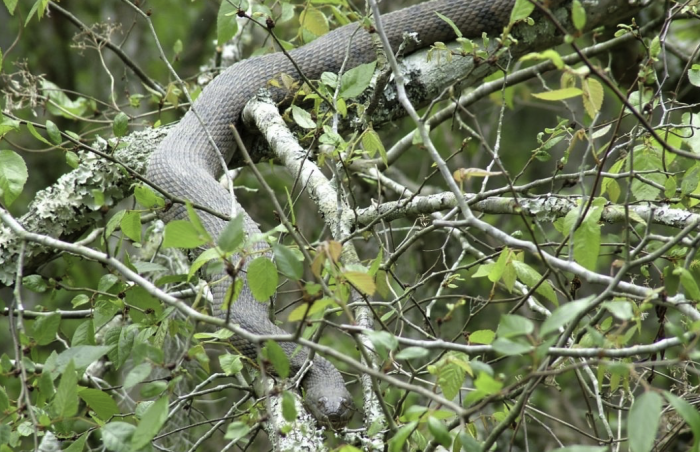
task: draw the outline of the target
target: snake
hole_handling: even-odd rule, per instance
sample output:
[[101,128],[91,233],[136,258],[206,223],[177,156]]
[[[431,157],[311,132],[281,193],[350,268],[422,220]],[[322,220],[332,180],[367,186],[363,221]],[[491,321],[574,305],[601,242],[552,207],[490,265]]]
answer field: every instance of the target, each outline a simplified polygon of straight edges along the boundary
[[[235,137],[231,125],[243,130],[241,114],[246,103],[282,73],[301,81],[300,70],[307,80],[318,80],[324,72],[335,73],[377,60],[377,50],[371,35],[372,30],[351,22],[287,53],[277,52],[243,60],[227,68],[205,87],[189,110],[159,145],[150,158],[146,177],[170,196],[185,200],[223,214],[242,213],[244,217],[244,229],[248,237],[260,232],[258,225],[238,203],[234,196],[217,181],[226,169],[221,162],[228,162],[235,151]],[[480,37],[482,33],[500,31],[508,21],[515,0],[436,0],[421,3],[380,16],[393,53],[403,44],[406,53],[430,46],[436,42],[447,42],[457,38],[453,25],[467,38]],[[304,404],[320,424],[336,429],[345,427],[356,411],[353,399],[338,369],[325,358],[316,356],[300,382],[304,392]],[[222,319],[229,315],[230,322],[255,335],[278,335],[287,333],[270,320],[268,305],[255,300],[246,279],[237,299],[232,302],[229,313],[223,309],[225,294],[232,280],[223,273],[210,277],[210,282],[225,281],[229,283],[212,285],[212,314]],[[310,351],[298,348],[294,342],[279,342],[289,359],[291,372],[297,373],[305,364]],[[200,209],[198,213],[203,226],[213,238],[218,237],[227,224],[225,220]],[[256,360],[259,346],[236,335],[231,341],[232,346],[243,355]],[[176,203],[160,214],[163,222],[188,218],[186,205]],[[248,256],[269,254],[269,244],[263,241],[251,246]],[[278,89],[271,92],[274,102],[282,102],[288,94]],[[244,279],[249,262],[248,258],[239,273]],[[436,13],[451,19],[451,25]],[[406,39],[407,33],[418,39]]]

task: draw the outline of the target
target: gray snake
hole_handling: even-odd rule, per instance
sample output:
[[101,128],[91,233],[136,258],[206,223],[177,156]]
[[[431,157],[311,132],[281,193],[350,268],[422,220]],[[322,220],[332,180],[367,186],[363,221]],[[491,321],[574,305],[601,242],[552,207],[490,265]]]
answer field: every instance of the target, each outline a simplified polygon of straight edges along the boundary
[[[150,158],[147,178],[173,196],[206,206],[220,213],[231,213],[231,198],[229,192],[216,181],[223,171],[221,160],[197,117],[190,110],[162,142]],[[439,0],[424,3],[382,16],[382,21],[394,52],[404,40],[404,32],[416,32],[420,42],[409,45],[408,52],[430,45],[437,41],[449,41],[455,38],[454,30],[434,13],[438,12],[450,18],[466,37],[478,37],[484,32],[497,31],[507,23],[514,0]],[[220,150],[230,153],[235,144],[230,125],[239,124],[243,106],[270,80],[282,73],[294,76],[298,73],[286,55],[274,53],[242,61],[230,67],[209,84],[194,103],[194,107]],[[308,79],[318,79],[324,71],[337,73],[347,56],[346,69],[376,60],[375,48],[369,32],[361,30],[356,34],[357,24],[349,24],[289,53]],[[321,423],[335,427],[345,426],[353,413],[354,404],[340,373],[328,360],[317,356],[303,378],[306,406]],[[230,321],[255,335],[275,335],[287,333],[270,321],[267,306],[255,300],[246,282],[237,300],[232,303]],[[200,218],[212,237],[217,238],[227,223],[221,218],[199,211]],[[292,355],[296,347],[295,343],[280,343],[290,359],[292,372],[298,371],[305,362],[307,351],[303,350]],[[226,317],[221,307],[228,285],[219,284],[212,287],[214,299],[212,311],[216,317]],[[257,346],[236,336],[232,341],[233,346],[248,357],[256,358]],[[185,206],[175,205],[161,215],[164,221],[187,218]],[[245,228],[248,235],[260,232],[257,225],[246,213]],[[276,103],[282,101],[284,93],[278,90],[271,94]],[[270,248],[265,242],[254,246],[260,251]],[[236,212],[245,212],[236,201]],[[348,54],[347,45],[351,38],[353,44]],[[212,278],[216,282],[225,276],[219,275]]]

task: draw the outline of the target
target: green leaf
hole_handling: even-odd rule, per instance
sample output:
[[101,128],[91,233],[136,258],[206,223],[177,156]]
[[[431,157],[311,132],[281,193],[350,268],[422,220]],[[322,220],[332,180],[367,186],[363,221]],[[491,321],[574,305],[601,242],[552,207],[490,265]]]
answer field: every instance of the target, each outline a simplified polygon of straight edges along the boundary
[[510,24],[523,19],[528,18],[533,11],[535,7],[533,3],[528,0],[516,0],[515,4],[511,12],[510,19]]
[[530,352],[535,348],[523,339],[511,340],[507,338],[498,338],[491,344],[494,350],[499,353],[508,356],[512,356],[525,354]]
[[518,315],[506,315],[501,316],[500,322],[497,329],[497,335],[503,338],[507,338],[524,335],[528,335],[532,333],[534,329],[534,323],[528,319]]
[[224,438],[234,443],[243,438],[250,430],[249,426],[242,422],[237,421],[228,425],[226,434],[225,434]]
[[292,112],[292,117],[295,123],[302,128],[307,129],[315,129],[317,126],[313,120],[309,112],[293,104],[291,108]]
[[14,15],[14,12],[19,0],[4,0],[4,3],[7,8],[10,15]]
[[62,141],[61,133],[56,124],[49,120],[46,120],[46,131],[49,138],[54,145],[60,145]]
[[294,395],[288,391],[284,391],[282,397],[282,412],[284,419],[288,422],[294,422],[297,418],[297,413]]
[[63,373],[70,361],[74,362],[75,369],[79,370],[83,370],[91,364],[112,350],[113,346],[102,346],[81,345],[72,347],[62,352],[57,356],[55,364],[55,369],[51,369],[50,372]]
[[61,320],[61,315],[58,313],[53,313],[47,316],[40,316],[33,324],[34,339],[36,340],[38,345],[46,345],[56,340],[56,336]]
[[368,128],[362,135],[362,145],[363,147],[370,157],[374,157],[376,153],[379,153],[382,160],[384,164],[388,166],[388,160],[385,147],[384,147],[380,137],[372,128]]
[[469,334],[469,343],[483,344],[487,345],[492,343],[495,337],[495,333],[491,330],[478,330]]
[[474,382],[475,387],[480,391],[487,395],[497,394],[501,391],[503,387],[503,383],[495,379],[489,374],[484,372],[480,372],[478,377]]
[[392,438],[388,441],[388,450],[392,452],[404,451],[404,445],[409,436],[417,426],[418,422],[414,421],[401,427]]
[[573,87],[569,87],[571,88],[566,88],[554,90],[549,91],[540,93],[531,93],[532,96],[538,99],[549,101],[558,101],[580,96],[584,93],[581,89]]
[[574,247],[574,257],[576,261],[584,267],[590,270],[595,270],[599,256],[601,240],[601,227],[598,222],[602,213],[602,207],[591,207],[591,208],[584,219],[576,230],[573,235]]
[[85,402],[101,419],[106,420],[112,416],[120,412],[116,403],[112,397],[107,393],[101,390],[88,388],[83,388],[78,392],[78,396],[85,401]]
[[450,361],[440,368],[439,374],[438,383],[446,399],[451,400],[455,398],[459,393],[466,376],[466,370],[458,364]]
[[[221,46],[236,35],[238,30],[238,26],[236,13],[238,9],[235,5],[236,2],[221,1],[217,17],[217,45]],[[241,9],[245,11],[248,6],[241,6]]]
[[363,91],[369,87],[376,65],[376,61],[374,62],[360,65],[345,72],[341,78],[341,83],[340,98],[347,99],[360,95]]
[[129,238],[133,241],[137,243],[141,241],[141,219],[139,211],[127,211],[122,218],[120,222],[120,227],[123,233]]
[[[542,279],[542,275],[534,269],[522,261],[515,260],[511,261],[515,269],[517,277],[526,285],[529,287],[533,287]],[[558,300],[556,294],[548,281],[544,280],[536,289],[536,293],[541,295],[556,305],[558,305]]]
[[239,372],[243,369],[243,365],[241,359],[242,356],[235,354],[225,354],[218,357],[222,370],[228,375],[233,375]]
[[301,27],[302,37],[304,42],[309,42],[318,37],[325,35],[329,30],[329,25],[328,20],[324,14],[319,9],[313,8],[307,8],[300,14],[299,19]]
[[276,268],[273,262],[268,257],[259,257],[252,261],[247,270],[246,273],[251,291],[257,301],[265,302],[276,293],[278,281],[278,276]]
[[615,300],[602,303],[602,307],[606,309],[618,319],[623,321],[627,321],[631,320],[634,315],[634,311],[631,302],[624,300]]
[[5,390],[4,387],[0,386],[0,413],[2,413],[7,410],[10,406],[10,404],[9,399]]
[[546,336],[550,333],[558,331],[558,329],[571,321],[581,313],[590,303],[593,300],[594,296],[590,296],[583,299],[567,303],[559,307],[552,312],[551,316],[544,321],[540,330],[540,336],[544,338]]
[[53,406],[58,416],[65,419],[74,416],[78,410],[78,398],[77,377],[73,360],[70,360],[62,374],[60,382],[53,402]]
[[163,199],[155,194],[155,192],[148,187],[142,184],[140,184],[135,186],[134,191],[134,195],[138,203],[148,209],[155,207],[164,207],[165,203]]
[[163,248],[182,248],[189,249],[199,247],[207,242],[207,238],[200,234],[191,222],[184,220],[173,220],[168,223],[165,228],[163,244]]
[[136,451],[140,450],[150,443],[152,439],[156,436],[167,419],[168,415],[168,397],[163,397],[151,405],[144,414],[134,432],[131,441],[131,450]]
[[394,350],[398,347],[398,341],[394,335],[389,332],[381,330],[377,331],[372,331],[366,330],[364,332],[373,344],[377,353],[384,359],[388,358],[388,353]]
[[654,444],[661,414],[662,404],[662,397],[657,393],[653,391],[647,391],[635,399],[630,409],[627,422],[627,433],[629,438],[630,450],[635,451],[646,452],[651,450]]
[[10,150],[0,150],[0,194],[8,207],[19,197],[28,178],[28,173],[26,165],[23,159],[16,153]]
[[239,213],[227,223],[217,240],[217,245],[225,252],[236,252],[245,239],[244,223],[245,219],[244,215]]
[[129,119],[127,115],[123,112],[119,112],[115,117],[113,124],[113,134],[117,137],[121,137],[125,135],[128,131],[128,123]]
[[295,252],[288,247],[281,244],[273,244],[273,250],[276,264],[278,269],[281,274],[292,280],[300,280],[303,275],[303,257],[299,258]]
[[376,286],[373,277],[366,272],[352,271],[347,271],[342,274],[355,288],[363,294],[370,296],[373,295],[376,290]]
[[4,137],[8,132],[16,131],[20,129],[20,122],[11,118],[7,117],[0,112],[0,138]]
[[572,5],[572,21],[575,27],[578,31],[582,31],[584,29],[586,22],[586,12],[582,4],[579,0],[573,0]]
[[700,87],[700,64],[693,64],[691,68],[688,72],[688,76],[689,82],[693,85],[697,87]]
[[100,430],[105,448],[106,448],[110,451],[120,452],[132,450],[131,441],[136,427],[128,423],[118,421],[114,422],[111,422],[103,426]]
[[152,371],[152,366],[149,362],[145,362],[136,366],[130,370],[125,379],[123,385],[124,389],[128,389],[140,383],[149,377]]
[[691,404],[667,391],[663,394],[676,411],[685,421],[691,429],[694,439],[694,444],[690,451],[698,451],[698,447],[700,446],[700,414],[696,408]]
[[22,284],[28,289],[32,291],[38,293],[42,293],[44,292],[49,288],[42,276],[35,274],[23,277]]
[[696,301],[700,301],[700,288],[698,287],[698,283],[691,272],[684,268],[678,268],[673,271],[674,275],[680,275],[680,283],[683,288],[687,294],[688,298]]
[[428,417],[428,427],[435,440],[449,451],[452,444],[452,438],[446,426],[439,420],[432,416]]
[[76,440],[62,450],[64,452],[80,452],[84,451],[84,447],[87,439],[91,431],[86,431]]
[[289,359],[285,352],[279,344],[272,340],[268,340],[263,351],[266,358],[270,361],[279,377],[285,379],[289,376],[290,368]]
[[421,347],[407,347],[395,355],[395,359],[400,360],[405,360],[426,357],[431,353],[428,349]]
[[451,19],[438,12],[434,13],[442,20],[448,24],[452,29],[456,36],[459,38],[463,37],[463,35],[459,29]]

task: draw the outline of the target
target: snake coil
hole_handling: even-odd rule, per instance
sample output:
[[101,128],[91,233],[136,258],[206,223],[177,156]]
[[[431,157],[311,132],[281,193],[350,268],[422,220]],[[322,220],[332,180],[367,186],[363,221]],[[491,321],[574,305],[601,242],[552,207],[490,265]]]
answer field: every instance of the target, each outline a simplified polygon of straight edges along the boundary
[[[274,53],[239,62],[226,70],[205,88],[193,106],[204,124],[190,110],[151,155],[147,177],[172,195],[211,208],[220,213],[230,213],[232,202],[230,195],[216,180],[222,173],[221,159],[207,137],[205,126],[221,152],[230,152],[234,147],[234,137],[229,125],[240,123],[240,114],[246,102],[270,80],[282,73],[298,78],[296,69],[283,53]],[[437,41],[450,41],[456,37],[451,26],[437,16],[438,12],[450,18],[466,37],[478,37],[484,32],[495,31],[507,23],[514,0],[439,0],[424,3],[381,16],[394,52],[402,42],[405,32],[414,32],[419,40],[409,51],[428,46]],[[345,69],[375,60],[375,51],[368,31],[357,29],[357,24],[349,24],[289,53],[308,79],[318,79],[323,72],[338,72],[346,56],[348,41],[353,40]],[[337,428],[346,425],[353,413],[353,401],[338,370],[329,361],[317,356],[303,379],[306,406],[321,423]],[[286,333],[269,320],[267,306],[255,300],[246,282],[238,298],[231,306],[231,322],[255,335],[277,335]],[[280,343],[290,360],[292,372],[298,371],[308,357],[305,350],[292,355],[297,346],[293,343]],[[199,212],[202,222],[212,237],[218,237],[227,222],[205,212]],[[228,285],[213,285],[214,304],[212,310],[215,316],[226,317],[221,307]],[[257,357],[256,345],[236,336],[231,342],[242,353],[252,358]],[[177,205],[161,215],[164,221],[187,218],[185,206]],[[250,235],[260,232],[255,222],[245,213],[245,231]],[[267,244],[261,243],[255,246],[258,252],[267,249]],[[282,100],[283,93],[272,94],[276,103]],[[237,212],[246,212],[234,201]],[[217,275],[211,281],[219,281],[225,275]]]

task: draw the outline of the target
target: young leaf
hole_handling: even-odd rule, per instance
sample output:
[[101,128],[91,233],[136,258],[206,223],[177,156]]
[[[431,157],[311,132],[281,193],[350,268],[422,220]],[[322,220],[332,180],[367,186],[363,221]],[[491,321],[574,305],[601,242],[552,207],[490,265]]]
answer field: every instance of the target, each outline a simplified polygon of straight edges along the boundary
[[651,451],[655,440],[661,414],[662,404],[662,397],[657,393],[653,391],[647,391],[635,399],[630,409],[627,421],[627,431],[631,451]]
[[113,134],[117,137],[121,137],[125,135],[128,131],[128,123],[129,119],[127,115],[123,112],[119,112],[116,116],[113,123]]
[[179,248],[195,248],[207,243],[207,238],[200,234],[191,222],[184,220],[173,220],[166,225],[164,235],[163,248],[168,248],[172,247]]
[[292,280],[300,280],[303,275],[303,258],[300,259],[290,248],[281,244],[274,244],[273,247],[275,262],[280,273]]
[[259,257],[252,261],[248,268],[246,273],[251,291],[257,301],[265,302],[276,293],[278,281],[278,276],[276,268],[273,262],[268,257]]
[[26,165],[23,159],[16,153],[10,150],[0,150],[0,194],[8,207],[16,200],[21,193],[28,178],[28,173]]
[[344,73],[341,79],[341,86],[340,97],[346,99],[355,97],[362,93],[369,85],[375,70],[376,62],[365,64],[363,64],[351,69]]
[[264,350],[265,357],[271,362],[277,374],[280,378],[285,379],[289,376],[290,368],[289,359],[280,345],[272,340],[267,340]]
[[245,219],[242,214],[238,214],[228,222],[224,229],[217,240],[218,246],[225,252],[235,252],[245,239],[244,223]]
[[156,436],[167,419],[168,415],[168,401],[167,397],[163,397],[151,405],[145,412],[133,434],[131,441],[131,451],[138,451],[147,445]]

